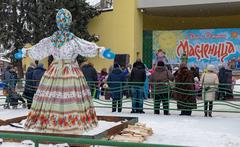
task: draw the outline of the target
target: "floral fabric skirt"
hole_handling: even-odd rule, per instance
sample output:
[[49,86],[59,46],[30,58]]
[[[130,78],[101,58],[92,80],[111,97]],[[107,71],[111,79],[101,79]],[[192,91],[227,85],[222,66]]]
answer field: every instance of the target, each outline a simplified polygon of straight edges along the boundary
[[39,131],[39,132],[54,133],[81,134],[86,131],[97,126],[97,119],[90,91],[85,79],[82,73],[79,68],[78,64],[69,60],[59,60],[53,62],[42,78],[37,91],[34,96],[32,105],[31,110],[28,115],[27,120],[25,124],[25,129],[33,129]]

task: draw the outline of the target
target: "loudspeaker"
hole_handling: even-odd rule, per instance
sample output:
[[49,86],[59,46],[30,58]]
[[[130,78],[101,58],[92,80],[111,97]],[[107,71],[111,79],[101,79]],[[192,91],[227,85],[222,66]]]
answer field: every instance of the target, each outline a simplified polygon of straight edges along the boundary
[[126,68],[130,61],[130,55],[128,54],[117,54],[115,55],[114,64],[116,63],[120,65],[121,67]]

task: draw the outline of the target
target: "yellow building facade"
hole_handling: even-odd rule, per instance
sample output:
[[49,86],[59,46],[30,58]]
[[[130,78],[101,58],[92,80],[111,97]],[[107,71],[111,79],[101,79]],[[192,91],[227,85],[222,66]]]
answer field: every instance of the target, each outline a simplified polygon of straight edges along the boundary
[[[143,20],[142,13],[137,8],[137,0],[113,0],[113,10],[105,12],[102,12],[100,16],[96,17],[92,20],[90,22],[88,26],[88,31],[89,29],[90,34],[94,34],[99,35],[100,39],[97,43],[99,46],[103,46],[109,48],[111,48],[114,53],[119,54],[130,54],[130,62],[133,63],[137,57],[141,58],[142,54],[142,40],[143,26],[142,24]],[[114,63],[113,61],[107,60],[99,57],[89,59],[94,65],[97,70],[99,70],[105,67],[107,68]]]

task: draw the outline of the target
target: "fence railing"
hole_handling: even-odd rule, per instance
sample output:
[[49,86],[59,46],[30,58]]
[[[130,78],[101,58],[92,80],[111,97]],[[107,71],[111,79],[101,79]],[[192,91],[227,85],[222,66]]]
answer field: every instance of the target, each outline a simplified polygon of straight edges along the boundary
[[[220,84],[216,85],[212,84],[207,84],[201,85],[202,89],[195,89],[195,83],[181,83],[167,82],[148,83],[148,84],[141,82],[108,82],[104,85],[97,82],[88,82],[89,87],[93,98],[94,98],[95,106],[101,108],[113,108],[112,101],[114,99],[116,99],[122,103],[122,109],[133,109],[130,104],[133,100],[137,103],[144,103],[144,109],[148,109],[155,110],[154,105],[159,105],[161,100],[157,100],[155,96],[161,95],[165,95],[164,101],[165,99],[169,106],[168,110],[179,110],[176,106],[183,105],[181,106],[197,105],[197,108],[192,111],[204,111],[204,102],[208,100],[209,93],[213,94],[215,99],[213,103],[214,109],[211,111],[217,112],[221,112],[240,113],[240,88],[239,91],[234,91],[233,87],[240,87],[240,86],[240,84]],[[21,94],[22,94],[24,90],[36,92],[37,88],[31,85],[26,85],[26,80],[19,80],[17,85],[16,91]],[[137,87],[142,93],[142,99],[132,93]],[[197,99],[193,103],[184,101],[185,96],[187,100],[191,98]],[[0,106],[7,104],[2,100],[6,97],[1,97],[2,101],[0,102]],[[26,95],[22,95],[24,99],[31,99],[33,98]],[[207,87],[211,87],[208,91],[203,89]],[[5,87],[1,82],[0,87]],[[165,110],[162,108],[156,108],[160,110]],[[117,98],[113,98],[114,94]],[[18,101],[13,103],[18,104]],[[8,88],[9,86],[4,85]],[[180,110],[185,110],[184,108]],[[182,97],[182,99],[178,97]],[[100,94],[103,93],[103,95]],[[144,99],[144,101],[141,100]]]
[[49,142],[54,143],[67,143],[73,145],[99,145],[108,146],[135,147],[182,147],[180,146],[174,145],[156,144],[141,143],[125,142],[118,142],[107,140],[92,139],[84,138],[79,138],[63,137],[57,136],[43,135],[27,134],[9,133],[0,133],[0,138],[8,139],[23,140],[31,140],[35,143],[35,147],[39,147],[39,143],[45,143]]
[[[104,87],[100,87],[101,84],[97,82],[88,82],[88,85],[91,89],[95,104],[95,107],[102,108],[113,108],[112,101],[114,100],[110,99],[98,98],[98,93],[102,91],[105,95],[104,96],[116,94],[119,95],[119,99],[122,103],[122,109],[130,109],[134,108],[131,105],[132,101],[142,102],[139,98],[134,96],[132,92],[137,88],[147,97],[142,97],[144,105],[144,109],[155,110],[157,109],[153,106],[161,102],[156,101],[156,96],[166,94],[166,99],[169,105],[168,109],[161,108],[158,110],[178,110],[177,106],[180,101],[180,105],[185,106],[189,106],[190,102],[185,102],[180,100],[176,95],[179,94],[183,97],[182,98],[190,96],[192,98],[196,99],[197,108],[192,111],[204,111],[204,102],[206,99],[205,94],[213,92],[218,96],[220,92],[222,98],[216,98],[213,104],[214,106],[213,111],[217,112],[240,113],[240,91],[234,91],[232,87],[240,85],[236,84],[232,85],[231,84],[207,85],[202,85],[203,88],[211,85],[211,89],[207,91],[199,89],[200,90],[185,87],[194,86],[194,83],[148,83],[146,87],[150,87],[145,89],[146,83],[136,82],[107,82],[108,86]],[[24,134],[12,133],[0,133],[0,138],[6,138],[24,140],[31,140],[35,142],[35,147],[39,147],[39,143],[46,142],[77,144],[100,145],[110,146],[141,147],[146,147],[144,146],[153,147],[160,147],[164,146],[175,147],[175,145],[167,145],[139,143],[121,142],[117,142],[105,140],[101,140],[80,138],[73,138],[53,136],[41,135]],[[23,92],[26,87],[28,91],[36,91],[38,88],[31,85],[26,85],[26,80],[19,80],[15,90],[22,95]],[[0,106],[6,105],[5,99],[7,98],[0,94]],[[11,86],[0,83],[0,88],[8,88]],[[24,95],[23,96],[24,100],[32,98]],[[10,89],[9,92],[13,92],[14,90]],[[21,103],[15,102],[16,105]],[[150,93],[147,96],[146,93]]]

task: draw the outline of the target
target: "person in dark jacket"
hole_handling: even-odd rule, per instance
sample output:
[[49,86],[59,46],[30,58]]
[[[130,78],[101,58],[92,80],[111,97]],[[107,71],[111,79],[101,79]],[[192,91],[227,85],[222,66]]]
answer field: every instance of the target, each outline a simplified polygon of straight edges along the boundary
[[[32,84],[31,82],[32,86],[32,90],[31,92],[33,93],[33,97],[36,92],[38,88],[38,86],[42,77],[44,74],[46,70],[44,67],[45,66],[41,63],[39,63],[37,67],[32,71]],[[32,99],[28,99],[29,103],[28,101],[28,107],[30,110],[32,103]]]
[[226,71],[225,67],[221,65],[219,68],[218,76],[219,80],[218,93],[217,99],[220,100],[224,99],[226,94],[226,90],[224,89],[226,89],[226,85],[225,84],[227,83],[226,80],[227,82],[226,77]]
[[159,108],[160,110],[160,104],[162,100],[162,102],[164,111],[164,115],[169,115],[169,99],[170,91],[168,91],[169,89],[169,81],[173,81],[174,79],[174,77],[170,71],[168,70],[163,61],[159,61],[155,70],[151,76],[150,77],[150,81],[153,89],[154,97],[154,114],[158,114],[160,113]]
[[97,84],[98,80],[98,77],[97,72],[93,65],[90,63],[86,62],[82,64],[81,69],[85,77],[89,87],[91,91],[92,97],[95,97],[95,93],[94,95],[96,88],[96,87],[98,83]]
[[196,109],[197,108],[196,99],[194,93],[195,93],[194,86],[194,79],[193,74],[188,68],[186,63],[182,63],[180,66],[179,72],[177,74],[175,79],[176,85],[175,84],[176,90],[176,91],[174,96],[177,101],[177,108],[182,111],[180,115],[186,115],[190,116],[192,112],[192,109]]
[[220,65],[219,68],[218,76],[219,80],[218,90],[217,99],[220,100],[225,100],[229,98],[233,98],[232,83],[232,71],[225,68],[224,65]]
[[45,66],[41,63],[39,64],[38,65],[33,71],[33,76],[32,74],[33,81],[33,85],[35,88],[35,92],[33,93],[35,93],[39,85],[40,81],[46,70],[44,67]]
[[[9,93],[10,97],[10,105],[14,108],[12,109],[16,109],[18,104],[18,98],[19,98],[16,91],[17,82],[18,78],[15,68],[14,68],[10,69],[11,78],[10,76],[10,82],[9,84],[11,88],[11,92]],[[25,104],[25,101],[24,102]]]
[[193,77],[198,79],[199,82],[200,80],[200,76],[196,68],[197,67],[192,66],[190,69],[191,73],[192,71]]
[[6,97],[5,103],[6,103],[4,106],[5,109],[9,109],[10,107],[10,94],[12,91],[12,87],[10,86],[11,80],[11,74],[10,70],[14,67],[12,65],[8,65],[5,71],[4,70],[3,79],[2,78],[4,85],[4,90],[6,90],[8,94]]
[[27,100],[27,108],[30,109],[31,107],[32,101],[34,94],[33,76],[33,72],[35,67],[35,64],[33,63],[31,63],[27,70],[27,71],[25,75],[25,85],[23,94],[23,98],[24,96]]
[[132,86],[132,109],[131,113],[146,113],[143,111],[143,107],[144,91],[144,83],[146,79],[146,73],[144,64],[142,63],[140,59],[138,59],[133,65],[133,69],[132,69],[130,77],[130,81]]
[[118,112],[121,112],[122,110],[122,104],[123,92],[123,88],[124,82],[126,79],[125,73],[123,72],[118,64],[114,64],[114,67],[112,71],[109,75],[107,80],[108,82],[108,86],[109,86],[112,99],[112,112],[116,112],[116,108],[118,108]]
[[[14,90],[13,100],[12,98],[13,103],[13,105],[12,103],[13,108],[17,108],[18,103],[19,105],[18,101],[21,101],[22,103],[22,107],[25,108],[26,108],[26,103],[22,96],[15,91]],[[13,78],[15,81],[15,88],[17,84],[18,79],[19,81],[18,74],[18,69],[19,68],[15,67],[12,73],[13,74]]]
[[[6,98],[6,102],[5,100],[6,105],[4,107],[5,109],[9,109],[10,107],[10,105],[14,107],[12,108],[17,108],[18,100],[18,96],[15,90],[16,88],[18,77],[17,79],[17,74],[14,68],[12,67],[14,66],[8,66],[7,69],[4,74],[4,82],[6,85],[5,89],[6,88],[8,92],[8,96]],[[22,99],[20,100],[24,103],[26,102]]]

